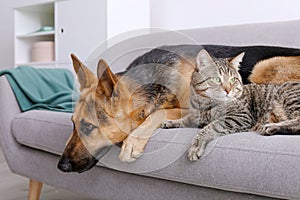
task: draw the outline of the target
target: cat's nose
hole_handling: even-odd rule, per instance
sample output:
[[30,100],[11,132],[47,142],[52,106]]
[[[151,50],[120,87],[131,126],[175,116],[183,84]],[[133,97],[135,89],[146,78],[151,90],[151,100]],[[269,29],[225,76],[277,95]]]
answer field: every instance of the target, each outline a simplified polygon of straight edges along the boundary
[[229,94],[231,90],[229,87],[225,87],[224,89],[227,95],[228,94]]
[[228,83],[222,83],[222,86],[223,88],[226,93],[227,96],[230,92],[231,90],[231,85]]

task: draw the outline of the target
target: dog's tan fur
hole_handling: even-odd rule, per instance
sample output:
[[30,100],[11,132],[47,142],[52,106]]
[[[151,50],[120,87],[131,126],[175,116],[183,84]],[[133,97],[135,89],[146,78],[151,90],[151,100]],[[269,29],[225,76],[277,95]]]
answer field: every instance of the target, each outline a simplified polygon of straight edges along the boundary
[[252,82],[262,84],[271,83],[280,84],[289,81],[299,81],[300,79],[300,56],[290,56],[288,57],[274,57],[269,59],[263,60],[259,62],[255,65],[251,75],[249,76],[249,80]]

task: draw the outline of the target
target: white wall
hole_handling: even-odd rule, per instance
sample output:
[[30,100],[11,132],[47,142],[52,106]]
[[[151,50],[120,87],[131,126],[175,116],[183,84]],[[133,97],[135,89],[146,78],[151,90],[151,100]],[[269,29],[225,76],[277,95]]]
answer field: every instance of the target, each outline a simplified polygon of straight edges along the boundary
[[281,21],[297,19],[300,19],[300,0],[184,0],[151,0],[151,26],[154,27],[163,28],[172,30],[205,27],[250,23],[262,22]]
[[107,34],[108,38],[113,37],[121,33],[129,31],[135,29],[143,28],[147,28],[150,24],[150,11],[149,7],[150,1],[148,0],[107,0],[107,18],[108,16],[107,23]]
[[[141,30],[150,27],[150,0],[107,0],[107,34],[108,44],[107,42],[108,47],[120,41],[139,35],[148,33],[147,30]],[[139,30],[137,31],[131,31],[133,30]]]
[[13,19],[13,15],[12,8],[8,6],[7,1],[0,1],[0,27],[1,25],[0,32],[0,69],[7,68],[11,67],[13,64],[13,56],[14,52],[13,47]]

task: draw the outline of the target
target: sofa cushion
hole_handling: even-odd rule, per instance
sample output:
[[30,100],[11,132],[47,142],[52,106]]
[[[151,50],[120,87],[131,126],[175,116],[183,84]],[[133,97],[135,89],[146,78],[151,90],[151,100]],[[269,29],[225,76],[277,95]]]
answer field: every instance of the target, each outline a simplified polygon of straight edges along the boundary
[[42,110],[34,110],[26,112],[20,114],[13,120],[12,125],[12,130],[15,137],[18,142],[24,145],[56,154],[61,154],[65,146],[67,140],[71,134],[73,126],[71,120],[72,113],[58,112]]
[[[120,151],[120,146],[113,146],[108,153],[101,158],[98,164],[99,165],[121,171],[170,180],[192,184],[234,191],[251,193],[282,198],[298,199],[300,195],[300,144],[300,136],[289,136],[279,135],[267,137],[268,136],[261,136],[255,133],[239,133],[226,136],[220,137],[209,143],[202,158],[196,162],[191,162],[187,160],[186,151],[189,146],[193,136],[197,133],[197,129],[184,128],[184,129],[157,130],[147,146],[144,155],[132,163],[123,163],[119,161],[118,155]],[[64,148],[66,142],[72,131],[71,113],[65,113],[46,111],[30,111],[21,114],[14,119],[12,125],[13,133],[17,141],[27,146],[57,154],[61,154]]]
[[240,133],[233,134],[217,138],[208,144],[204,154],[199,161],[192,162],[187,159],[187,150],[195,133],[195,129],[177,129],[173,130],[158,130],[156,137],[167,138],[164,144],[151,139],[146,149],[146,154],[133,163],[123,163],[118,159],[119,147],[114,147],[98,162],[103,165],[117,170],[140,174],[197,185],[233,191],[251,193],[280,198],[295,199],[299,199],[300,195],[300,136],[286,136],[282,135],[270,136],[261,136],[254,132]]

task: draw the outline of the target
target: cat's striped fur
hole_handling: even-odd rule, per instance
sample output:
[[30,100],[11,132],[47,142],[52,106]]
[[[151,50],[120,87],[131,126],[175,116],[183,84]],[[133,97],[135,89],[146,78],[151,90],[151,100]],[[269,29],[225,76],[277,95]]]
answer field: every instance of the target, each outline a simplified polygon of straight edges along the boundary
[[[197,160],[202,154],[207,143],[215,138],[220,136],[237,132],[250,131],[256,131],[263,135],[272,135],[276,133],[289,134],[300,134],[300,82],[287,82],[280,85],[270,84],[251,84],[243,86],[238,71],[238,66],[237,62],[241,62],[242,56],[240,55],[233,59],[221,59],[211,58],[208,53],[202,50],[197,58],[198,70],[194,72],[191,84],[192,95],[190,102],[190,113],[186,117],[179,120],[168,120],[161,126],[165,128],[182,127],[200,127],[199,132],[193,140],[187,156],[191,160]],[[221,80],[216,84],[210,81],[218,76]],[[230,89],[226,88],[233,77],[236,80],[230,84]],[[232,97],[230,97],[229,93],[232,93]],[[208,93],[209,90],[214,92]]]

